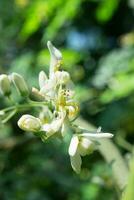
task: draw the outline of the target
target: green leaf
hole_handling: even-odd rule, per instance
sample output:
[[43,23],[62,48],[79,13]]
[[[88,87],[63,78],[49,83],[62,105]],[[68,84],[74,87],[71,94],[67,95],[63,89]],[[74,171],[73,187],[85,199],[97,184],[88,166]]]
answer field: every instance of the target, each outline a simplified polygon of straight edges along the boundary
[[120,1],[118,0],[102,0],[99,2],[99,6],[97,8],[96,13],[96,17],[98,20],[99,21],[104,23],[105,22],[109,21],[113,15],[116,10],[118,6]]

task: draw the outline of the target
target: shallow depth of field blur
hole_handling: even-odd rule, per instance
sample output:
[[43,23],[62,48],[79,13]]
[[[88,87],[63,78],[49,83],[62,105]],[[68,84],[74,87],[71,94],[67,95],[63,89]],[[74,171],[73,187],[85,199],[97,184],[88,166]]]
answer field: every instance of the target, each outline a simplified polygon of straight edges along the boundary
[[[128,163],[131,158],[130,154],[133,148],[134,136],[134,0],[69,0],[65,1],[61,0],[0,0],[0,73],[6,73],[17,72],[23,75],[29,85],[38,87],[38,73],[42,70],[48,72],[49,60],[49,53],[46,44],[49,39],[63,54],[64,61],[63,68],[69,72],[75,85],[76,98],[80,103],[80,109],[81,117],[92,125],[96,127],[102,126],[103,130],[114,134],[114,138],[112,139],[119,149],[124,158]],[[45,144],[39,138],[30,138],[28,133],[24,132],[18,128],[17,124],[20,114],[18,114],[9,123],[0,126],[0,200],[51,200],[55,199],[64,200],[117,200],[121,198],[113,176],[111,168],[104,160],[97,150],[89,156],[84,157],[81,174],[76,176],[71,167],[68,152],[69,141],[66,143],[61,143],[57,140],[49,140]],[[5,100],[0,96],[0,108],[7,105]]]

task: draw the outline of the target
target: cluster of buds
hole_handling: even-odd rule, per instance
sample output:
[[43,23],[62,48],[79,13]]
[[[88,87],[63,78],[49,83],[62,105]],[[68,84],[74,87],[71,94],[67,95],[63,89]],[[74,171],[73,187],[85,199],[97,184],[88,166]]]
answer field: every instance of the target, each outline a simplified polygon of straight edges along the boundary
[[17,73],[12,73],[11,75],[1,74],[0,77],[0,91],[2,95],[9,97],[11,94],[11,84],[13,84],[17,90],[20,95],[23,96],[28,96],[29,94],[29,90],[27,85],[23,77]]
[[[42,111],[36,117],[28,114],[23,115],[18,121],[18,125],[21,129],[25,131],[29,131],[40,137],[44,141],[49,138],[56,136],[61,137],[65,137],[65,124],[68,123],[71,127],[74,133],[71,140],[69,147],[69,152],[71,163],[73,169],[76,173],[80,173],[82,161],[81,157],[87,155],[91,153],[96,149],[97,145],[97,141],[102,138],[111,138],[113,135],[109,133],[102,133],[100,129],[95,132],[95,133],[87,131],[79,126],[74,125],[74,121],[78,115],[79,109],[78,103],[75,100],[74,96],[74,92],[72,88],[72,83],[70,75],[68,72],[61,70],[62,60],[62,55],[60,51],[54,47],[49,40],[47,44],[50,54],[50,61],[49,76],[43,70],[39,74],[39,88],[32,88],[32,97],[39,101],[31,101],[39,103],[37,104],[42,106]],[[28,96],[29,92],[28,88],[23,78],[18,73],[14,73],[9,76],[5,75],[0,75],[0,89],[2,94],[9,96],[11,92],[11,88],[10,83],[12,82],[15,86],[18,92],[23,96]]]

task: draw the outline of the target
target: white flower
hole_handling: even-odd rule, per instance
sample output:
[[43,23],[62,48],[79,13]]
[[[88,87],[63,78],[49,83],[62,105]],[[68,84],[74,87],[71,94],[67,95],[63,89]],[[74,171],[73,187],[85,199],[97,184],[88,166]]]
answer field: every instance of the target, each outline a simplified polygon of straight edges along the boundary
[[76,135],[73,136],[71,140],[68,152],[70,156],[71,165],[73,169],[76,173],[80,173],[81,169],[82,159],[81,161],[81,156],[83,156],[91,154],[96,148],[96,143],[94,143],[100,140],[101,139],[114,137],[113,136],[111,133],[100,133],[100,129],[95,133],[88,133],[88,132]]
[[70,79],[70,75],[67,72],[63,71],[58,71],[54,72],[48,80],[46,75],[42,70],[39,74],[39,83],[41,95],[42,93],[45,97],[50,98],[50,99],[55,97],[58,92],[57,86],[63,85],[64,83],[64,85],[68,83]]
[[19,118],[18,125],[21,129],[26,131],[37,132],[41,130],[41,126],[42,126],[40,119],[28,114],[23,115],[20,119]]

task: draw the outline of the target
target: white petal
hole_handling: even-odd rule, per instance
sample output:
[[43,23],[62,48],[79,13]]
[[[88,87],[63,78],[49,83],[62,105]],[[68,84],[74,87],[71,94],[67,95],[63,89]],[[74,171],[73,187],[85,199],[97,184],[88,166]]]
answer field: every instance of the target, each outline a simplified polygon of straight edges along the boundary
[[82,162],[81,157],[79,154],[80,153],[76,153],[74,156],[70,156],[71,165],[74,171],[79,174],[81,170],[81,166]]
[[42,93],[40,94],[51,96],[49,97],[53,97],[55,93],[55,87],[56,83],[55,85],[55,79],[50,80],[52,79],[49,79],[48,81],[47,79],[45,85],[41,88],[40,92]]
[[50,124],[44,124],[42,127],[42,131],[49,132],[51,128]]
[[57,132],[58,132],[62,125],[63,121],[63,119],[55,119],[49,124],[44,124],[42,127],[42,131],[45,131],[47,136],[48,137],[49,137],[56,133]]
[[62,55],[60,51],[56,48],[55,48],[51,42],[49,40],[47,43],[48,48],[52,57],[53,55],[57,60],[61,60],[62,59]]
[[54,69],[55,67],[58,63],[58,61],[62,60],[62,55],[60,51],[54,47],[50,41],[48,41],[47,44],[50,54],[51,57],[50,62],[50,78],[51,76],[54,72]]
[[39,85],[41,89],[45,84],[47,79],[47,76],[44,71],[41,71],[39,74]]
[[63,119],[55,119],[52,123],[51,125],[52,129],[56,132],[61,128],[63,121]]
[[85,137],[82,137],[79,144],[78,151],[81,156],[83,156],[91,154],[94,150],[95,149],[94,146],[95,148],[95,143],[94,142],[90,140]]
[[77,134],[76,136],[75,134],[72,138],[70,143],[68,152],[70,156],[74,156],[76,153],[78,147],[79,141]]
[[61,128],[61,134],[63,138],[65,135],[65,125],[64,122]]
[[46,136],[47,138],[55,134],[55,131],[52,129],[51,124],[46,124],[42,126],[42,131],[45,131],[46,132]]
[[82,134],[81,135],[81,136],[94,140],[108,138],[112,138],[113,136],[113,134],[109,133],[84,133]]
[[42,93],[41,94],[39,90],[33,87],[32,88],[32,94],[33,98],[34,98],[39,101],[43,101],[44,99],[44,95]]

